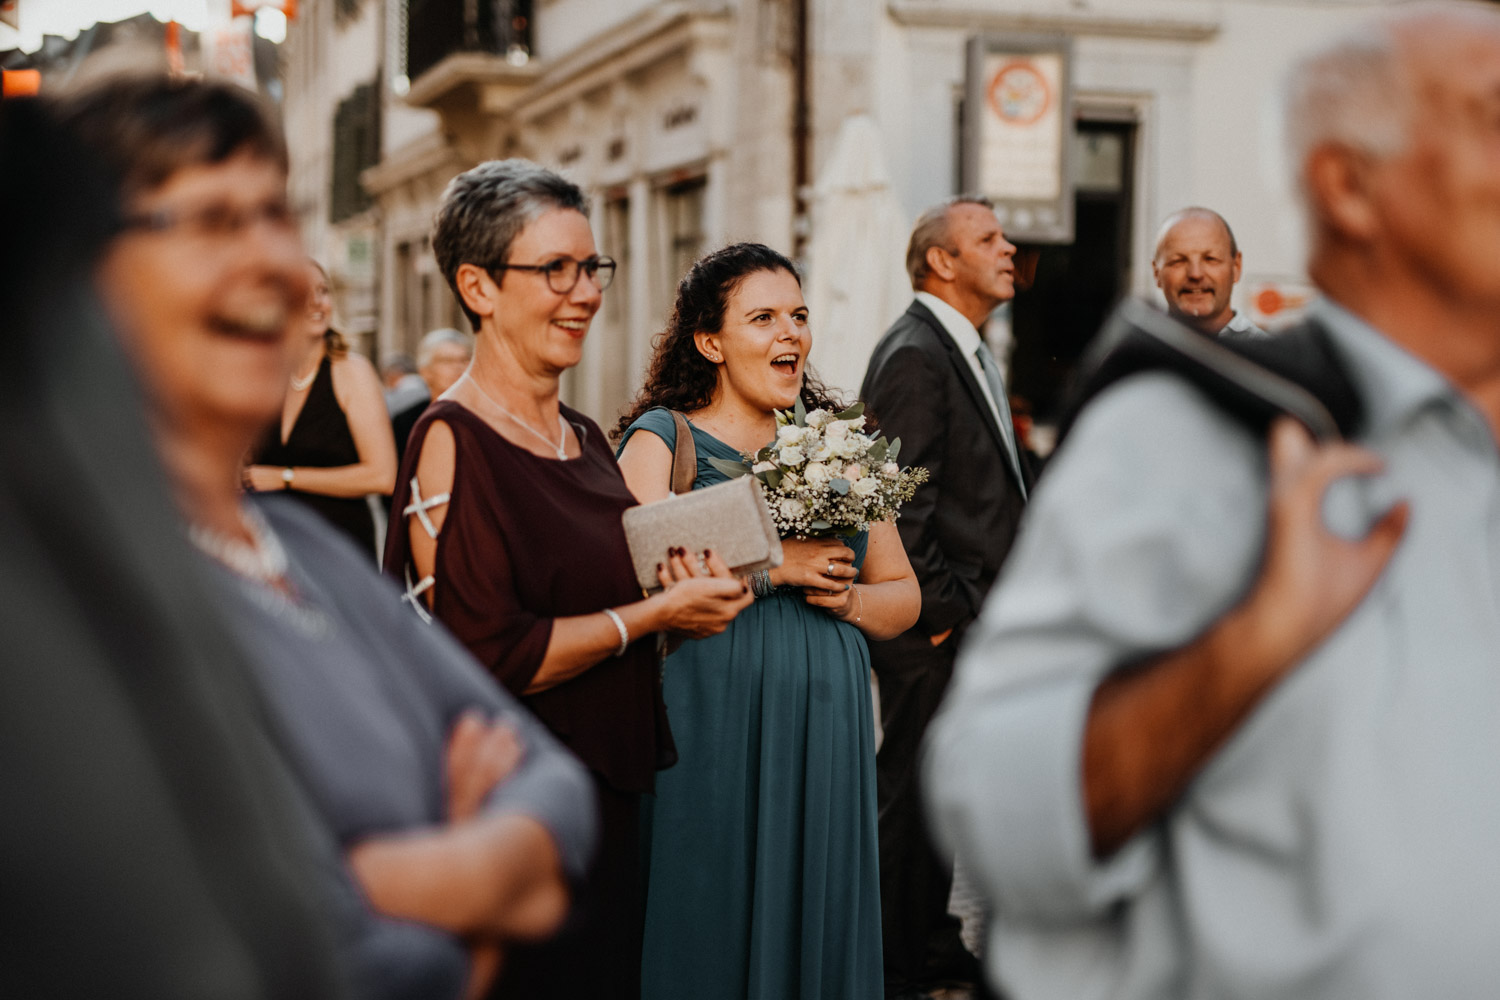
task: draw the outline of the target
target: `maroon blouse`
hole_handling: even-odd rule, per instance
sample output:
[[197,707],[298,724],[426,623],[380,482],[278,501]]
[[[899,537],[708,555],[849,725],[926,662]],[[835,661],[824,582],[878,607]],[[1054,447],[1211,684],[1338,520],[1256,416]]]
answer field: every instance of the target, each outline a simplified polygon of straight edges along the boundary
[[563,405],[562,412],[582,438],[582,455],[567,462],[538,456],[508,441],[473,412],[453,401],[434,402],[413,427],[394,494],[384,562],[386,571],[405,583],[410,556],[408,532],[414,515],[403,516],[428,429],[439,419],[452,429],[456,450],[454,480],[437,546],[432,608],[435,614],[492,674],[523,701],[580,759],[619,791],[651,791],[656,768],[672,764],[676,756],[666,721],[654,635],[636,637],[621,658],[609,657],[574,678],[538,694],[522,694],[543,662],[554,618],[593,613],[642,599],[621,525],[621,512],[635,504],[601,430],[592,420]]

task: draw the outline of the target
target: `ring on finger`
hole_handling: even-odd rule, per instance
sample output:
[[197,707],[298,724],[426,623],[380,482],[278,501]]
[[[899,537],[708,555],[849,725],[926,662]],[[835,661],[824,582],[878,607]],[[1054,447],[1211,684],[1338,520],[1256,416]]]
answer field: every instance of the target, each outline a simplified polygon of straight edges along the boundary
[[835,561],[830,560],[827,571],[826,575],[830,577],[835,577]]

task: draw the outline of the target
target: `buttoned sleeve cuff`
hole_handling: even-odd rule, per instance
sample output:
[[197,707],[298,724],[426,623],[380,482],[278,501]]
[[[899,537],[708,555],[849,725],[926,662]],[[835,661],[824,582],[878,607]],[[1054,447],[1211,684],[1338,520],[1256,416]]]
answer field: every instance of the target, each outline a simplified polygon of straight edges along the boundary
[[1080,758],[1085,724],[1097,679],[1077,674],[1032,684],[1024,691],[1011,690],[1003,696],[953,699],[931,727],[923,758],[924,786],[936,833],[984,886],[987,898],[1006,915],[1045,921],[1069,922],[1095,917],[1116,902],[1134,895],[1152,876],[1159,848],[1156,832],[1145,830],[1104,861],[1093,859],[1082,794]]

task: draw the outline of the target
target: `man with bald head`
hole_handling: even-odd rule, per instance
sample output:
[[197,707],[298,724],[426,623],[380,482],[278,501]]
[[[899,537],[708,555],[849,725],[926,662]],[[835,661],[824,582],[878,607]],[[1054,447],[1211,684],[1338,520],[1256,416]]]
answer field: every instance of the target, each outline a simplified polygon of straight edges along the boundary
[[1364,407],[1350,443],[1317,443],[1287,418],[1261,434],[1176,376],[1161,370],[1119,380],[1084,410],[1051,464],[1001,580],[972,631],[926,748],[923,774],[936,828],[969,864],[988,899],[990,975],[1009,997],[1480,998],[1500,985],[1500,788],[1493,778],[1500,740],[1500,204],[1500,10],[1481,5],[1406,5],[1326,46],[1296,67],[1286,89],[1286,139],[1311,230],[1309,274],[1325,296],[1308,315]]
[[1152,264],[1154,278],[1165,299],[1168,313],[1180,322],[1208,336],[1221,337],[1265,337],[1265,333],[1231,307],[1231,295],[1242,274],[1242,257],[1232,230],[1222,216],[1210,209],[1195,206],[1179,210],[1168,217],[1160,228]]

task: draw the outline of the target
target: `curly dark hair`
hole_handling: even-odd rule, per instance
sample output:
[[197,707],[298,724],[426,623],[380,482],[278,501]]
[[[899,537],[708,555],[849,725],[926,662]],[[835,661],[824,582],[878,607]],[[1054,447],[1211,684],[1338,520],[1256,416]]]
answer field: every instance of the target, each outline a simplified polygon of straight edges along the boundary
[[[709,405],[718,381],[718,369],[697,350],[694,334],[721,332],[729,299],[750,273],[783,271],[802,282],[795,264],[787,257],[764,244],[745,242],[732,244],[698,259],[679,283],[675,305],[666,330],[655,338],[653,354],[644,384],[610,435],[617,442],[636,419],[652,408],[663,407],[688,413]],[[810,367],[805,367],[800,397],[808,408],[841,409],[844,403],[820,381]]]

